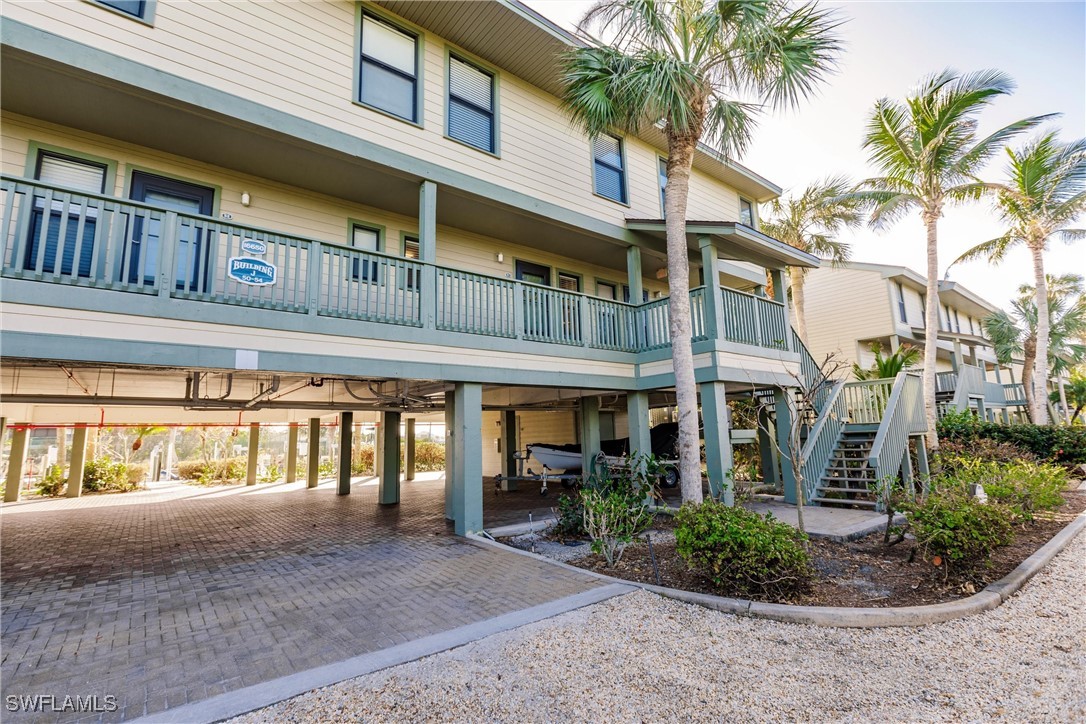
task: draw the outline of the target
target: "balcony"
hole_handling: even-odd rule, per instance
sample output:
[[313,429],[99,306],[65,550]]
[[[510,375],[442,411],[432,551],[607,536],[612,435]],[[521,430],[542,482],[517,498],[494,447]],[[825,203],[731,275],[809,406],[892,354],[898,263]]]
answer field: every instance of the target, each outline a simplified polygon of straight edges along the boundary
[[[619,354],[624,361],[638,362],[636,355],[670,347],[668,299],[629,304],[355,248],[100,195],[80,193],[26,179],[3,177],[0,181],[2,276],[7,279],[94,290],[132,297],[124,306],[129,313],[217,322],[216,312],[184,313],[182,304],[193,302],[343,322],[334,333],[357,338],[367,335],[351,321],[418,330],[412,341],[464,345],[464,334],[477,349],[498,338],[545,345],[544,353],[567,357],[584,355],[584,348]],[[722,287],[718,312],[724,341],[739,344],[743,353],[776,357],[794,347],[783,303]],[[704,342],[716,336],[707,325],[708,290],[703,286],[690,291],[693,341]],[[59,305],[79,308],[75,292],[59,299]],[[271,326],[268,322],[249,317],[244,326]],[[8,284],[7,301],[24,301]]]

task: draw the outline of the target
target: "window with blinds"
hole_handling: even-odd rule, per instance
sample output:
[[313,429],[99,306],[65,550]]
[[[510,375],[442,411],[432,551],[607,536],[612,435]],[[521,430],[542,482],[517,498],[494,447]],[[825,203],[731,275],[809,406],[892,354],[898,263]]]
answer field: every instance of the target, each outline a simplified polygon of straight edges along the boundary
[[484,151],[496,153],[494,76],[469,63],[451,55],[449,61],[447,135],[452,138]]
[[577,292],[581,292],[581,280],[578,276],[571,274],[560,272],[558,274],[558,284],[559,288],[566,291]]
[[361,53],[359,67],[359,101],[365,104],[412,122],[418,122],[418,78],[417,37],[368,14],[363,14],[361,32]]
[[[404,237],[404,257],[408,259],[419,259],[420,255],[420,244],[418,238],[414,237]],[[418,281],[417,276],[417,271],[414,269],[406,269],[406,287],[409,289],[415,289]]]
[[[47,210],[44,197],[35,196],[23,265],[25,269],[36,270],[40,268],[43,272],[88,277],[92,274],[94,243],[98,208],[86,208],[80,203],[67,202],[55,197]],[[37,159],[35,177],[39,181],[79,192],[101,194],[105,192],[107,166],[103,164],[49,152],[40,151]],[[62,226],[66,228],[62,239],[60,231]],[[67,224],[63,222],[67,210]],[[80,227],[84,233],[79,236]]]
[[[365,251],[380,252],[380,229],[359,225],[353,225],[351,243],[353,247]],[[352,279],[358,281],[377,282],[378,264],[376,260],[365,261],[364,259],[354,258],[352,266]]]
[[592,144],[594,164],[594,179],[595,193],[621,203],[627,203],[626,182],[621,138],[608,135],[601,135],[592,140]]
[[105,192],[106,165],[46,152],[41,152],[38,159],[36,178],[42,182],[86,192],[101,194]]

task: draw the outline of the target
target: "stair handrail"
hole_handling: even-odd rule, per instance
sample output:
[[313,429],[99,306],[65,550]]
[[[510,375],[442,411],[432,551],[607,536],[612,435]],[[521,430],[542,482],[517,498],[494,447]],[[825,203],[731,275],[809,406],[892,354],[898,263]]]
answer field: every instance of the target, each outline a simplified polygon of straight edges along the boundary
[[842,380],[835,382],[827,397],[823,408],[809,433],[800,453],[800,474],[802,478],[805,500],[809,501],[814,495],[818,482],[825,470],[842,431],[847,421],[847,413],[842,395],[846,382]]
[[985,391],[983,386],[984,376],[980,368],[972,365],[962,364],[957,371],[957,379],[955,392],[952,403],[959,412],[968,409],[970,396],[983,396]]
[[869,453],[868,465],[875,469],[876,481],[894,475],[900,466],[910,435],[922,431],[926,428],[922,404],[922,388],[919,376],[910,372],[900,372],[895,381],[886,409]]

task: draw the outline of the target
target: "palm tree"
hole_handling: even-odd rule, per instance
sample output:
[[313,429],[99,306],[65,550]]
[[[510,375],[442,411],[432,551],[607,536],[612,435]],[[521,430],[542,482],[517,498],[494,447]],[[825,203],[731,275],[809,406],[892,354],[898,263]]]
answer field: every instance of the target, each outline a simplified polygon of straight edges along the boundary
[[[1019,151],[1008,149],[1008,182],[1000,187],[997,196],[997,205],[1003,220],[1010,227],[1003,236],[980,244],[965,252],[957,261],[985,258],[994,263],[1001,261],[1009,250],[1018,246],[1026,246],[1031,254],[1034,271],[1034,308],[1039,310],[1036,339],[1038,364],[1033,372],[1032,384],[1035,390],[1045,390],[1049,374],[1047,362],[1051,334],[1048,308],[1043,302],[1047,295],[1043,255],[1050,240],[1056,238],[1069,241],[1086,239],[1086,230],[1066,228],[1086,211],[1086,138],[1065,144],[1060,142],[1056,133],[1048,133],[1029,142]],[[1049,421],[1045,395],[1034,396],[1031,417],[1036,424],[1045,424]]]
[[[1040,388],[1036,387],[1034,374],[1039,356],[1039,317],[1035,300],[1035,288],[1029,285],[1021,285],[1018,290],[1020,297],[1011,303],[1011,312],[999,311],[982,322],[1000,364],[1008,365],[1019,355],[1023,361],[1023,384],[1030,420],[1039,424],[1035,412],[1038,406],[1044,408],[1046,413],[1043,419],[1047,420],[1046,394],[1048,377]],[[1045,281],[1048,300],[1047,308],[1050,325],[1046,367],[1056,374],[1062,374],[1086,359],[1086,346],[1081,340],[1086,331],[1086,295],[1082,276],[1066,274],[1056,277],[1049,275]]]
[[[785,200],[776,199],[771,202],[772,219],[762,221],[761,230],[768,235],[806,252],[828,259],[835,265],[848,261],[850,254],[850,246],[833,238],[842,230],[860,225],[862,221],[859,201],[847,195],[851,185],[844,176],[836,176],[812,183],[798,196]],[[806,270],[799,267],[789,267],[790,287],[797,331],[803,341],[807,344],[804,285]]]
[[[1074,425],[1086,407],[1086,370],[1079,369],[1072,372],[1065,390],[1066,403],[1071,414],[1069,424]],[[1060,395],[1057,391],[1050,394],[1050,399],[1053,403],[1060,401]]]
[[877,228],[890,225],[911,211],[918,210],[926,229],[927,259],[926,319],[924,361],[923,386],[929,447],[937,450],[935,383],[939,300],[938,221],[947,205],[979,199],[990,187],[977,179],[977,174],[1009,139],[1045,120],[1048,116],[1024,119],[998,129],[987,137],[977,138],[977,115],[997,98],[1011,93],[1015,85],[1007,75],[992,69],[961,75],[947,69],[923,79],[918,89],[902,103],[888,98],[879,99],[869,120],[863,144],[871,163],[884,175],[861,182],[857,196],[872,205],[871,223]]
[[858,380],[867,380],[896,378],[899,373],[909,367],[915,366],[920,357],[920,350],[909,345],[899,345],[898,349],[888,356],[883,357],[881,344],[875,341],[870,348],[875,355],[875,361],[871,368],[865,369],[854,363],[852,370],[854,377]]
[[671,341],[679,419],[680,470],[683,501],[702,501],[697,402],[691,343],[688,250],[685,223],[692,161],[703,137],[718,148],[720,157],[739,155],[751,139],[756,114],[765,106],[795,106],[830,72],[840,48],[835,17],[812,2],[794,7],[781,0],[598,0],[578,26],[584,34],[595,27],[611,44],[597,43],[571,51],[564,59],[564,106],[574,122],[593,137],[616,130],[634,132],[645,126],[661,125],[667,141],[665,204]]

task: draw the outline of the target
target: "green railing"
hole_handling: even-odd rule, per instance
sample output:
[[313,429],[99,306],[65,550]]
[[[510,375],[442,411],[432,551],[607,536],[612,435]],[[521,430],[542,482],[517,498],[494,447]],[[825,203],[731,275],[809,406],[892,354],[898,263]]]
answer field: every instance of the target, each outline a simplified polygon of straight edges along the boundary
[[879,424],[883,419],[888,406],[895,380],[894,378],[847,382],[843,393],[849,422],[853,424]]
[[825,407],[811,428],[800,454],[800,471],[802,476],[805,499],[810,501],[815,495],[819,481],[825,472],[844,428],[848,420],[848,411],[843,392],[847,383],[838,381],[830,388],[825,401]]
[[[162,297],[364,321],[635,353],[669,347],[668,298],[632,305],[538,285],[459,270],[421,261],[229,222],[215,217],[180,213],[141,203],[5,176],[0,179],[0,262],[1,276]],[[783,304],[725,288],[725,326],[733,340],[775,349],[786,348]],[[712,335],[706,324],[707,290],[702,286],[690,292],[692,340],[706,340]]]
[[1023,383],[1003,383],[1005,403],[1009,405],[1026,405],[1025,388]]
[[918,375],[911,373],[899,373],[894,383],[883,418],[869,454],[868,463],[875,471],[876,481],[897,475],[901,467],[904,455],[907,449],[909,436],[924,433],[926,429],[926,422],[924,413],[922,381]]

